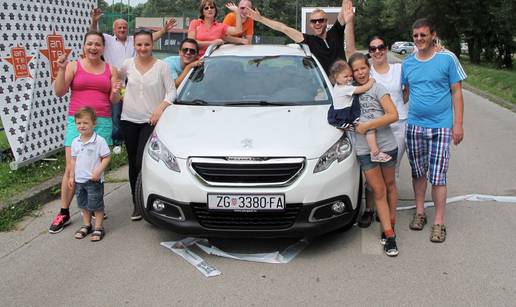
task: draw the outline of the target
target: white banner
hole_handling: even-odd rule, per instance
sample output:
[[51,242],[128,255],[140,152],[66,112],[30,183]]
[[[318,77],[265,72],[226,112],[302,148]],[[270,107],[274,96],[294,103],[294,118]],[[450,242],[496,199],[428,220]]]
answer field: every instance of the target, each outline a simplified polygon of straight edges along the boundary
[[70,59],[77,59],[81,52],[82,40],[89,27],[91,10],[96,4],[96,0],[44,0],[40,1],[28,0],[0,0],[0,66],[2,70],[0,77],[0,114],[5,131],[15,159],[15,166],[26,164],[39,159],[50,153],[63,147],[68,101],[68,95],[60,99],[53,94],[52,83],[57,73],[56,58],[63,53],[70,53]]

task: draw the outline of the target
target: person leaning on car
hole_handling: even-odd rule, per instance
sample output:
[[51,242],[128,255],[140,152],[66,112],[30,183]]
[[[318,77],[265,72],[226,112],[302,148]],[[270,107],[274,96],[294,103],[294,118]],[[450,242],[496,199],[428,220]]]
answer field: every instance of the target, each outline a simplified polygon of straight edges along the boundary
[[176,88],[180,85],[190,70],[191,69],[198,66],[202,64],[202,60],[196,60],[198,54],[199,48],[197,41],[193,39],[189,38],[185,38],[179,45],[179,56],[170,56],[164,59],[164,62],[169,66],[172,77],[174,80]]
[[282,32],[297,43],[304,43],[308,45],[311,51],[322,65],[327,74],[331,66],[337,59],[346,59],[344,48],[344,41],[345,23],[343,13],[346,5],[351,5],[348,0],[343,0],[341,10],[339,13],[337,22],[332,27],[328,32],[327,30],[327,23],[328,19],[327,15],[323,10],[319,9],[314,10],[310,15],[310,26],[315,35],[307,34],[303,33],[280,22],[272,20],[261,15],[258,10],[247,8],[247,15],[257,21],[277,31]]

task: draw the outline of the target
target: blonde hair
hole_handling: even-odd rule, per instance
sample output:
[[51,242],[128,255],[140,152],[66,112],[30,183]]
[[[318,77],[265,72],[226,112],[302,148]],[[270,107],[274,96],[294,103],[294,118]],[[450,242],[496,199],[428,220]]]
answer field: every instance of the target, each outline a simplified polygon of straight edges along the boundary
[[79,109],[74,113],[74,118],[75,120],[78,119],[85,117],[85,116],[90,117],[90,118],[95,125],[97,117],[95,111],[90,107],[83,107]]
[[347,69],[351,70],[350,66],[346,61],[342,60],[338,60],[334,62],[330,68],[329,73],[329,78],[331,82],[335,85],[337,76],[341,73]]

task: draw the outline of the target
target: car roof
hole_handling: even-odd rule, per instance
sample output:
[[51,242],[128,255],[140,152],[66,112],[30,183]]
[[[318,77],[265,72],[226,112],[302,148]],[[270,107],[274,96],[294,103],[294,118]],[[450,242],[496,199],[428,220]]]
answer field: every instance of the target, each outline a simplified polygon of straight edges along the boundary
[[274,56],[278,55],[295,56],[308,56],[299,44],[279,45],[269,45],[265,44],[257,45],[240,45],[224,44],[215,50],[209,57],[226,56]]

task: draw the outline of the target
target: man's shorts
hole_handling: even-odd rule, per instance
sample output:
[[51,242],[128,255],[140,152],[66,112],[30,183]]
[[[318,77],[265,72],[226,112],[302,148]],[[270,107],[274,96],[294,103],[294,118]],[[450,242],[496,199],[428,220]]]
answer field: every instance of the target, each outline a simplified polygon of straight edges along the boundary
[[[105,139],[108,145],[113,145],[112,136],[112,121],[111,117],[107,118],[108,117],[97,117],[96,124],[94,131]],[[79,136],[79,133],[76,127],[75,122],[74,116],[68,116],[64,144],[65,147],[70,147],[73,139]]]
[[92,212],[104,210],[104,203],[103,199],[104,195],[104,184],[100,182],[95,182],[90,180],[84,183],[76,183],[76,196],[79,209],[86,209]]
[[389,151],[384,152],[392,157],[392,159],[387,162],[373,162],[372,163],[370,154],[362,155],[357,155],[357,160],[358,160],[361,167],[362,171],[366,171],[377,167],[395,167],[397,163],[397,157],[398,149],[393,149],[395,150]]
[[448,168],[450,155],[450,146],[452,131],[450,128],[426,128],[414,125],[407,125],[406,142],[407,152],[412,171],[412,178],[419,178],[426,175],[429,182],[433,185],[442,186],[446,185],[446,176]]

